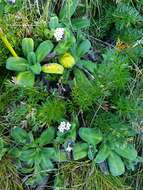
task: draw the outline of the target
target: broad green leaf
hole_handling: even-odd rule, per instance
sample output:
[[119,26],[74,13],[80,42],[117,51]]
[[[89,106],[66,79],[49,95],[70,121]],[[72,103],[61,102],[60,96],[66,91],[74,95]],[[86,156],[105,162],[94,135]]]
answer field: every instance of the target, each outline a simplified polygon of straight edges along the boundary
[[103,139],[102,134],[99,130],[98,130],[95,128],[80,128],[79,131],[79,135],[81,138],[83,140],[89,144],[95,145],[102,141],[102,137]]
[[51,41],[47,40],[47,41],[42,42],[38,47],[36,51],[37,62],[39,62],[43,61],[46,56],[50,53],[53,48],[53,43]]
[[68,133],[68,139],[72,139],[74,142],[76,140],[77,134],[77,127],[76,123],[71,123],[71,128]]
[[29,54],[28,52],[27,60],[28,58],[28,63],[31,65],[33,65],[37,63],[36,56],[34,52],[30,52]]
[[101,163],[107,159],[110,153],[110,149],[109,148],[106,144],[104,144],[97,154],[95,160],[96,163]]
[[35,149],[23,149],[21,152],[21,153],[20,157],[19,157],[21,161],[27,162],[27,164],[33,164],[35,160],[36,153]]
[[11,135],[14,140],[18,143],[23,143],[21,144],[29,143],[30,139],[28,133],[23,129],[19,127],[14,127],[11,131]]
[[31,70],[33,74],[38,74],[36,75],[40,74],[41,70],[41,65],[38,63],[35,64],[30,66],[30,70]]
[[121,156],[132,161],[135,160],[136,160],[137,156],[137,152],[133,146],[128,146],[130,145],[126,146],[122,146],[115,148],[115,152],[119,154]]
[[42,70],[44,73],[55,74],[63,74],[64,70],[64,67],[62,65],[55,63],[48,63],[50,64],[46,64],[42,66]]
[[54,51],[58,54],[60,55],[63,54],[68,51],[72,44],[71,42],[64,41],[60,41],[62,42],[59,42],[57,46],[55,47]]
[[11,57],[7,60],[6,64],[6,68],[9,70],[16,71],[26,71],[28,68],[28,63],[26,59],[19,57]]
[[71,17],[74,13],[78,5],[79,1],[80,0],[67,0],[69,1],[64,1],[64,4],[61,9],[59,16],[61,20],[66,18],[70,19]]
[[97,151],[96,146],[90,145],[89,144],[88,154],[88,158],[91,160],[93,160],[95,157],[95,155]]
[[73,156],[74,160],[79,160],[86,157],[88,154],[88,144],[86,143],[79,143],[75,144],[75,146],[73,148]]
[[32,38],[24,38],[22,41],[22,49],[25,56],[26,57],[29,55],[27,54],[34,51],[34,42]]
[[77,48],[77,56],[81,57],[87,53],[88,53],[91,47],[91,44],[89,40],[87,39],[85,40],[79,44],[79,46]]
[[57,16],[52,16],[54,17],[50,17],[49,25],[50,29],[54,30],[54,29],[58,28],[59,24],[59,20]]
[[79,63],[78,64],[82,66],[84,68],[88,70],[89,72],[94,73],[96,68],[97,68],[97,64],[94,62],[87,60],[79,60]]
[[24,71],[26,72],[21,72],[17,75],[16,79],[17,85],[19,85],[21,87],[25,87],[29,88],[33,87],[34,83],[34,78],[35,78],[33,73],[30,71]]
[[87,19],[83,18],[80,18],[76,19],[72,19],[72,26],[74,30],[78,30],[89,27],[90,25],[90,21]]
[[38,140],[39,144],[42,146],[47,144],[52,143],[53,140],[55,136],[55,129],[51,127],[49,127],[49,128],[44,130]]
[[59,162],[64,162],[68,160],[67,157],[67,156],[66,152],[65,152],[61,150],[57,150],[55,153],[55,156],[53,158],[54,161]]
[[9,155],[15,158],[18,158],[21,154],[21,150],[15,147],[13,147],[9,150],[8,154],[9,152]]
[[43,147],[41,150],[41,154],[47,158],[48,159],[53,159],[55,156],[56,152],[55,148],[48,147],[47,149],[47,147]]
[[76,40],[72,32],[67,29],[65,29],[65,36],[64,40],[60,41],[57,45],[54,50],[56,53],[60,55],[66,53],[73,45],[76,41]]
[[115,152],[111,152],[108,158],[108,163],[110,171],[113,176],[117,176],[122,175],[125,171],[125,167],[123,162],[120,157],[121,156],[118,156]]
[[51,162],[53,161],[51,161],[45,157],[43,156],[42,155],[40,166],[42,170],[46,172],[46,170],[52,170],[54,167],[53,163]]

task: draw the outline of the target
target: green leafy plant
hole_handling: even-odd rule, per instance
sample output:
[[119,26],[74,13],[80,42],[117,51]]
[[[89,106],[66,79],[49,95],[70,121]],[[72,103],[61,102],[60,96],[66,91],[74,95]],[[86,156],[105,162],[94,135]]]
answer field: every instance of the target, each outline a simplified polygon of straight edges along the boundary
[[79,136],[82,137],[80,138],[86,142],[87,143],[80,143],[75,144],[73,151],[73,156],[75,160],[77,160],[83,158],[88,155],[89,159],[92,160],[94,159],[96,151],[97,151],[96,146],[97,144],[101,142],[103,137],[102,138],[102,134],[99,130],[92,128],[80,128],[79,131]]
[[18,146],[17,148],[13,148],[12,147],[11,152],[13,156],[20,160],[19,164],[19,170],[24,173],[34,172],[33,173],[32,178],[28,179],[28,183],[32,184],[30,185],[40,184],[45,176],[47,175],[47,171],[51,171],[54,167],[52,163],[53,158],[55,154],[55,149],[52,147],[45,147],[45,145],[50,144],[52,144],[52,140],[53,140],[55,135],[55,131],[54,128],[51,128],[44,130],[40,136],[34,140],[32,133],[27,133],[24,129],[17,127],[12,129],[11,134],[11,135],[17,144],[18,142]]
[[6,64],[6,68],[13,71],[19,72],[18,76],[17,74],[16,83],[20,86],[24,86],[31,87],[34,85],[35,75],[36,75],[40,74],[41,70],[41,66],[40,63],[48,54],[53,49],[53,45],[51,41],[48,41],[48,40],[41,43],[38,47],[34,53],[34,43],[33,39],[29,38],[25,38],[22,42],[22,48],[24,55],[26,58],[27,59],[20,57],[11,57],[7,60]]

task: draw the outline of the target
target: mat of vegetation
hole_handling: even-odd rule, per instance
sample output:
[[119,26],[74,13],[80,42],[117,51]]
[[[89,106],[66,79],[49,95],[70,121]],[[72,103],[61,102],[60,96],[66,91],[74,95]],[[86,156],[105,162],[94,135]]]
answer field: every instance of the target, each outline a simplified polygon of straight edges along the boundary
[[143,186],[143,72],[143,0],[24,0],[0,0],[0,190],[130,190],[142,190]]

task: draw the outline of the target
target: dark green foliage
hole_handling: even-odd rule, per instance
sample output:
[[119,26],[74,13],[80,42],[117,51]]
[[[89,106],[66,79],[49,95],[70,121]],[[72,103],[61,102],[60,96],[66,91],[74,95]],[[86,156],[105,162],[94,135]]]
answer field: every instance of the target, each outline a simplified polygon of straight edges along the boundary
[[90,82],[84,73],[80,71],[76,71],[75,84],[72,91],[73,100],[81,109],[85,110],[92,106],[92,104],[96,102],[100,97],[101,95],[104,96],[104,89],[98,83],[97,85],[95,80],[91,81]]
[[117,8],[113,14],[113,17],[116,27],[117,30],[121,30],[127,28],[128,28],[133,25],[133,26],[138,25],[141,21],[142,23],[143,19],[139,12],[133,7],[132,6],[121,3],[119,4],[118,4]]
[[38,112],[38,120],[40,123],[44,123],[48,126],[50,126],[53,121],[53,123],[57,122],[60,122],[61,119],[65,117],[66,109],[66,104],[64,100],[55,96],[56,97],[51,97],[47,98],[47,100],[42,104],[43,105],[39,107]]
[[129,65],[130,63],[128,57],[125,55],[120,54],[118,51],[114,50],[108,50],[103,56],[103,64],[100,64],[95,73],[95,76],[97,76],[97,79],[100,83],[102,85],[109,90],[119,89],[125,87],[126,83],[130,80]]

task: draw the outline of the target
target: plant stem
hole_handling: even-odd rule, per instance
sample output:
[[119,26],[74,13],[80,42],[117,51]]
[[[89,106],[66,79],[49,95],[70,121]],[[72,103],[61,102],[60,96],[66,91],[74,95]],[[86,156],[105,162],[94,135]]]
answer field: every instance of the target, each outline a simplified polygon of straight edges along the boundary
[[0,37],[5,45],[14,57],[18,57],[18,56],[10,43],[4,34],[1,28],[0,29]]
[[47,0],[47,2],[45,6],[45,8],[43,12],[43,16],[46,21],[47,21],[47,20],[49,13],[49,8],[51,1],[52,0]]

